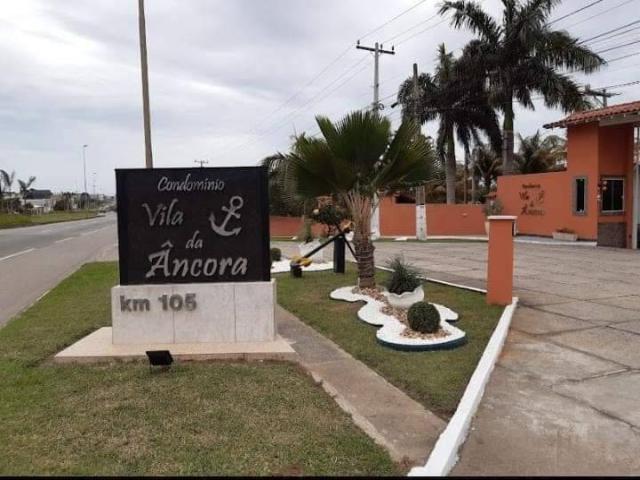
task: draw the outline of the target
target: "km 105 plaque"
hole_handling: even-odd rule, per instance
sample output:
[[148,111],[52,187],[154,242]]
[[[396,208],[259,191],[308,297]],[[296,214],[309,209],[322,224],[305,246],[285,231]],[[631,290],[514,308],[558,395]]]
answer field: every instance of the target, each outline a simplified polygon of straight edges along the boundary
[[230,167],[223,168],[116,169],[120,274],[120,285],[270,281],[268,192],[267,173],[265,167]]

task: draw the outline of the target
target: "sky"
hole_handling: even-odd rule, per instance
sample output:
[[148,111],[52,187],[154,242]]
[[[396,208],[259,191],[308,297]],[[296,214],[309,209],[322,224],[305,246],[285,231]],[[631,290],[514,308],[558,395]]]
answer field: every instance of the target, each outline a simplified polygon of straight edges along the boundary
[[[373,54],[354,48],[358,38],[364,46],[381,41],[386,49],[394,45],[396,54],[380,57],[380,94],[385,110],[397,126],[400,110],[390,108],[400,83],[411,74],[412,64],[417,61],[420,71],[432,72],[438,43],[457,53],[473,35],[451,27],[448,20],[436,15],[440,0],[147,0],[146,9],[154,164],[159,167],[195,166],[194,160],[207,160],[207,166],[256,165],[265,155],[287,151],[292,135],[303,132],[317,133],[314,117],[319,113],[337,119],[352,110],[366,107],[373,97]],[[62,191],[84,191],[82,148],[86,147],[87,191],[112,195],[115,189],[114,168],[144,167],[144,150],[137,9],[137,0],[3,0],[0,17],[0,168],[16,172],[16,178],[38,177],[34,187]],[[553,24],[584,40],[640,19],[640,0],[600,0],[593,6]],[[594,76],[575,75],[576,79],[597,88],[640,80],[640,55],[615,61]],[[613,38],[601,37],[590,45],[607,60],[640,52],[640,44],[618,46],[640,40],[639,24]],[[525,136],[535,133],[543,124],[563,117],[563,112],[548,109],[538,100],[535,112],[516,109],[516,130]],[[564,0],[551,17],[557,20],[595,0]],[[613,88],[619,95],[610,104],[640,99],[640,85]],[[496,16],[500,14],[499,0],[485,0],[480,3]],[[423,131],[434,135],[436,124],[427,124]]]

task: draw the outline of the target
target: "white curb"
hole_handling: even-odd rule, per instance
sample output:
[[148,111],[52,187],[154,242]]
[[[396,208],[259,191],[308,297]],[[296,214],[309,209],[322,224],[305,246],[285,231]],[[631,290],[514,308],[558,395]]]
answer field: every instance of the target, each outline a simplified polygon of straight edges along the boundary
[[458,451],[466,438],[473,418],[476,412],[489,379],[504,345],[519,298],[514,297],[511,304],[506,307],[464,392],[456,411],[444,431],[440,436],[424,467],[415,467],[409,472],[408,476],[447,476],[458,461]]

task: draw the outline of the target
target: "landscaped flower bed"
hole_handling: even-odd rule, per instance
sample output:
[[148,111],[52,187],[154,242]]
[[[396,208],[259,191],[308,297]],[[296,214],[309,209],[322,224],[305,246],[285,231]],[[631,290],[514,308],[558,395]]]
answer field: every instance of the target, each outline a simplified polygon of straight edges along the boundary
[[414,351],[453,348],[463,344],[465,340],[465,332],[447,323],[457,321],[459,317],[457,313],[442,305],[433,304],[440,317],[440,328],[434,333],[422,333],[412,329],[407,318],[407,310],[392,306],[388,299],[390,293],[379,288],[373,289],[361,289],[352,286],[336,289],[329,294],[332,299],[350,302],[365,301],[366,305],[359,310],[358,315],[359,319],[369,324],[382,327],[376,332],[376,337],[380,343],[395,349]]
[[[350,292],[357,282],[355,266],[349,265],[345,275],[337,275],[331,272],[310,273],[301,279],[292,278],[289,274],[277,275],[278,301],[282,306],[365,364],[433,412],[447,418],[454,412],[470,378],[503,311],[501,307],[487,305],[483,294],[448,286],[424,282],[425,295],[429,302],[439,305],[445,305],[460,315],[455,327],[465,332],[466,343],[458,348],[420,352],[407,352],[384,347],[379,342],[371,325],[381,326],[385,321],[386,314],[376,309],[377,299],[365,304],[357,303],[339,302],[329,298],[330,293],[339,288],[348,288]],[[369,322],[359,321],[359,313],[366,309],[377,310],[377,314]],[[388,277],[388,273],[378,271],[376,277],[379,284]]]

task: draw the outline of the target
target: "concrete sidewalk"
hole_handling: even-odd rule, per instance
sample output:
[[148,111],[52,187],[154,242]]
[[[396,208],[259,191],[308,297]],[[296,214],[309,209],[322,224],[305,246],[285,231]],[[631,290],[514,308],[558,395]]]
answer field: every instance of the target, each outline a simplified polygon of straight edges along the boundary
[[294,349],[300,357],[303,365],[344,410],[352,414],[354,421],[358,425],[380,444],[388,449],[395,461],[411,466],[424,464],[438,437],[447,424],[359,361],[355,359],[332,342],[305,324],[281,307],[277,307],[278,333],[291,342]]

